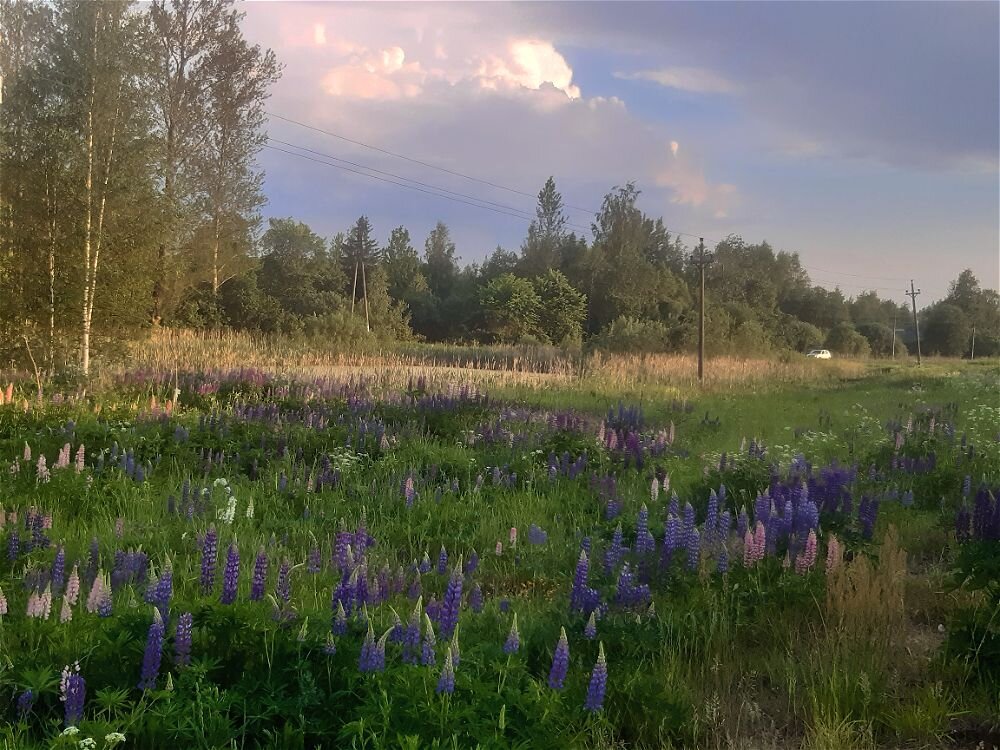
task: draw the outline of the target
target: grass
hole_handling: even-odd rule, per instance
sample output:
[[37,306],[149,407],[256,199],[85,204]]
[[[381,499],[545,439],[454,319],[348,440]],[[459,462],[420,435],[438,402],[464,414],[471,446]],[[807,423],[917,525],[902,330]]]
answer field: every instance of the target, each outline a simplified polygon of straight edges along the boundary
[[[0,536],[7,546],[18,529],[19,554],[0,559],[0,586],[9,604],[0,624],[0,747],[60,747],[122,731],[130,747],[528,747],[532,748],[789,747],[813,748],[926,747],[996,740],[997,690],[989,671],[942,648],[961,613],[988,605],[984,592],[953,585],[958,546],[952,525],[965,475],[1000,486],[996,364],[932,362],[920,368],[849,362],[711,360],[709,383],[697,387],[688,357],[560,359],[560,354],[423,347],[342,357],[269,339],[163,334],[132,353],[137,367],[109,369],[86,390],[49,381],[38,403],[32,382],[20,380],[11,404],[0,405]],[[858,464],[853,508],[821,514],[817,563],[801,576],[794,566],[805,539],[780,537],[759,564],[743,567],[743,536],[705,537],[695,559],[683,548],[661,563],[669,494],[651,497],[651,480],[668,475],[682,506],[690,501],[703,536],[710,492],[727,486],[726,506],[734,515],[771,482],[794,488],[799,453],[815,466]],[[385,672],[361,675],[357,663],[369,620],[376,638],[415,609],[411,591],[419,579],[424,606],[440,604],[460,555],[467,562],[476,549],[480,565],[464,577],[455,694],[435,693],[449,639],[438,638],[434,666],[407,666],[400,644],[389,642]],[[75,605],[64,623],[58,584],[49,619],[26,617],[27,598],[50,583],[57,547],[65,549],[67,574],[77,560],[87,598],[92,538],[100,551],[92,566],[116,577],[109,618]],[[169,564],[174,584],[156,690],[137,690],[153,610],[144,593]],[[595,641],[583,636],[587,617],[568,608],[575,567],[586,536],[590,548],[588,580],[604,603]],[[351,575],[389,593],[353,610],[331,656],[331,594]],[[88,684],[80,736],[64,736],[58,673],[78,659]],[[599,639],[609,659],[608,689],[602,712],[582,710]],[[335,568],[338,535],[362,526],[377,542],[344,570]],[[570,634],[571,662],[563,690],[548,688],[549,669],[560,626]],[[242,562],[235,604],[220,604],[222,570],[231,543]],[[177,617],[184,611],[194,615],[193,663],[185,667],[175,654]],[[212,524],[220,533],[213,587],[202,590],[202,539]],[[26,550],[30,510],[51,516],[48,545]],[[65,443],[85,447],[84,470],[50,468]],[[264,599],[251,600],[251,571],[260,548],[269,563]],[[658,551],[649,559],[634,550],[642,505]],[[857,516],[862,495],[881,500],[871,539]],[[611,407],[622,426],[614,447],[595,438]],[[828,572],[824,562],[831,533],[845,545],[844,563]],[[650,590],[622,598],[622,563]],[[131,575],[115,554],[146,554],[148,571]],[[630,552],[604,570],[618,524]],[[571,463],[586,452],[586,467],[575,476],[548,461],[565,453]],[[501,651],[516,611],[522,647],[513,655]],[[290,564],[291,595],[284,603],[276,579],[282,560]],[[641,435],[643,466],[624,447],[630,428]],[[672,423],[677,438],[657,454],[654,437]],[[915,461],[936,457],[932,470],[897,465],[894,453]],[[23,716],[14,704],[29,687],[35,702]],[[145,476],[118,465],[128,449]],[[751,440],[767,445],[766,460],[748,455]],[[52,479],[39,479],[38,455],[45,455]],[[407,477],[418,493],[410,508],[403,498]],[[472,587],[483,593],[483,611],[472,612]],[[443,575],[434,569],[442,546],[449,556]],[[528,541],[532,525],[544,530],[544,541]],[[618,402],[642,411],[618,416]],[[416,576],[425,552],[432,570]],[[448,386],[474,382],[477,394]],[[728,572],[718,570],[724,543]]]

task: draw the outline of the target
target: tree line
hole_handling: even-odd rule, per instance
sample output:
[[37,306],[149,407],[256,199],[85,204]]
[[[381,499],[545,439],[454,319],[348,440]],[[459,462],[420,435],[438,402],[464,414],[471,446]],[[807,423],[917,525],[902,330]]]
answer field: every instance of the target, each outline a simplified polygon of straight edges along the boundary
[[[30,350],[50,370],[77,364],[87,373],[92,352],[159,325],[249,330],[315,338],[336,346],[410,339],[462,342],[546,343],[577,349],[585,345],[616,351],[686,351],[696,346],[698,276],[688,247],[658,219],[638,208],[639,190],[631,183],[607,193],[586,237],[570,231],[563,200],[552,177],[539,191],[535,214],[517,251],[498,247],[480,263],[462,264],[448,227],[439,221],[418,251],[408,229],[399,225],[382,245],[365,215],[330,239],[292,218],[261,220],[263,175],[255,159],[266,140],[264,102],[281,69],[273,53],[246,42],[240,30],[241,15],[231,1],[160,0],[137,7],[125,2],[32,4],[0,0],[0,156],[0,355],[21,362]],[[716,353],[756,354],[821,347],[854,356],[902,354],[915,341],[909,308],[870,290],[851,297],[812,283],[797,255],[732,236],[717,244],[706,274],[708,349]],[[923,351],[958,356],[971,353],[974,329],[976,355],[1000,354],[1000,310],[996,291],[983,288],[969,270],[953,281],[947,299],[921,312]]]

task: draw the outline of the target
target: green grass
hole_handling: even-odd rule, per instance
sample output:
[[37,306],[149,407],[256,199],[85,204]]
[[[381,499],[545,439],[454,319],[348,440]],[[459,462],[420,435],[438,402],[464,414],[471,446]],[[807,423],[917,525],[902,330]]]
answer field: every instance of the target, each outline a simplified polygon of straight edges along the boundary
[[[338,397],[267,396],[267,387],[227,384],[208,397],[186,390],[172,415],[148,413],[150,394],[163,402],[171,394],[142,386],[90,394],[88,400],[0,407],[0,507],[16,512],[23,545],[25,514],[31,506],[52,515],[51,546],[0,560],[0,583],[10,608],[0,619],[0,747],[58,747],[121,730],[130,747],[338,747],[627,748],[760,746],[820,748],[926,746],[995,732],[992,672],[944,652],[952,621],[985,594],[952,586],[956,554],[953,520],[966,473],[994,487],[1000,484],[996,366],[943,364],[872,369],[863,378],[704,392],[671,388],[615,392],[593,379],[549,390],[513,386],[490,391],[490,401],[423,409],[394,398],[350,405]],[[726,483],[733,512],[766,487],[772,460],[784,471],[798,453],[819,467],[833,461],[861,467],[856,494],[915,493],[912,507],[883,500],[873,540],[861,537],[857,521],[834,515],[821,520],[819,564],[805,576],[782,568],[783,548],[750,570],[742,567],[742,538],[729,538],[729,573],[716,573],[717,550],[703,553],[698,571],[687,572],[680,554],[665,573],[656,563],[631,562],[649,576],[650,600],[634,608],[614,607],[615,577],[601,573],[604,554],[619,522],[630,546],[640,505],[650,506],[650,531],[662,543],[667,496],[649,499],[653,470],[670,474],[672,488],[704,518],[709,491]],[[340,579],[330,564],[337,533],[362,521],[378,542],[367,551],[369,582],[385,567],[404,570],[405,588],[366,608],[376,637],[412,611],[410,565],[447,548],[450,567],[476,550],[481,563],[463,586],[480,585],[486,601],[481,614],[464,605],[458,629],[462,653],[453,696],[434,693],[447,643],[438,643],[434,668],[402,664],[401,646],[389,644],[385,673],[361,675],[356,666],[366,626],[353,617],[333,656],[322,652],[331,624],[331,593]],[[58,544],[84,573],[92,538],[100,540],[100,568],[110,573],[116,550],[142,550],[156,573],[172,565],[174,592],[157,690],[136,689],[152,614],[139,581],[116,587],[110,618],[75,607],[71,622],[59,623],[62,597],[55,596],[49,620],[26,618],[27,581],[50,570]],[[891,525],[907,555],[903,623],[880,649],[833,628],[823,564],[827,534],[837,532],[851,554],[879,558],[881,540]],[[582,705],[599,644],[583,637],[584,618],[568,608],[573,572],[584,536],[591,539],[591,582],[612,606],[597,626],[610,664],[605,710],[591,715]],[[597,426],[617,403],[642,407],[647,435],[674,423],[677,438],[671,450],[638,470],[596,443]],[[58,673],[78,659],[89,689],[85,717],[76,737],[63,736]],[[895,441],[887,422],[917,420],[901,451],[912,458],[937,456],[934,471],[915,474],[889,467]],[[86,445],[87,468],[55,470],[46,484],[35,477],[40,452],[52,463],[65,442]],[[202,593],[200,538],[213,522],[220,531],[217,581],[211,594]],[[546,681],[559,629],[567,627],[572,659],[564,690],[550,690]],[[167,496],[179,496],[184,480],[211,488],[204,512],[167,514]],[[174,625],[185,610],[194,614],[193,665],[184,669],[173,658]],[[242,565],[236,604],[218,603],[228,544],[238,544]],[[548,453],[588,456],[587,469],[576,478],[548,478]],[[109,457],[114,442],[152,467],[143,483],[124,476]],[[609,521],[590,476],[615,476],[622,514]],[[250,602],[252,560],[260,547],[269,556],[268,598]],[[285,622],[274,619],[277,569],[284,558],[293,565]],[[587,429],[563,431],[548,427],[544,411],[576,412],[587,420]],[[316,492],[307,487],[327,455],[341,470],[336,486]],[[421,575],[423,603],[443,599],[448,575]],[[282,420],[235,417],[250,403],[282,408]],[[500,649],[517,612],[522,649],[510,656]],[[232,525],[218,517],[228,501],[219,479],[226,478],[238,503]],[[768,446],[768,462],[747,459],[740,443],[754,439]],[[954,425],[955,439],[925,432],[930,414]],[[19,717],[14,700],[28,687],[37,693],[31,714]],[[420,495],[411,509],[403,501],[402,482],[412,475]],[[493,484],[494,466],[517,475],[516,487]],[[467,439],[484,428],[507,430],[513,439]],[[322,573],[306,570],[311,548],[321,550]],[[543,545],[527,541],[532,523],[548,533]],[[198,426],[213,413],[223,421],[212,429]],[[204,458],[222,450],[230,460],[220,465]],[[959,442],[963,432],[976,451],[972,458]],[[519,529],[518,545],[510,548],[509,528]],[[191,431],[186,442],[174,439],[178,427]],[[678,399],[693,402],[693,411],[674,408]],[[19,460],[28,442],[33,461]],[[0,536],[9,544],[11,522]]]

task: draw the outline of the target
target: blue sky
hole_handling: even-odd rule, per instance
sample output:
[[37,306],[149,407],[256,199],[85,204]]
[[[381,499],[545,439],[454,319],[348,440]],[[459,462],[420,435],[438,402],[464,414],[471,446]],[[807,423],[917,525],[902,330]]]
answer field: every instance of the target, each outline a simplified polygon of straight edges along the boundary
[[[609,188],[633,179],[642,191],[641,206],[676,231],[717,239],[735,231],[751,242],[766,239],[779,249],[798,251],[816,282],[854,294],[872,286],[903,301],[902,288],[912,275],[927,303],[946,294],[948,282],[967,266],[992,288],[1000,276],[1000,150],[1000,3],[380,3],[270,2],[246,4],[247,37],[274,50],[286,68],[268,110],[363,142],[531,194],[552,174],[572,210],[569,218],[584,229]],[[437,219],[449,224],[462,259],[477,262],[498,245],[517,250],[528,221],[437,198],[265,149],[267,216],[294,216],[328,237],[365,213],[383,242],[394,225],[407,225],[418,248]],[[530,213],[532,198],[473,182],[273,119],[268,130],[273,137],[379,170]]]

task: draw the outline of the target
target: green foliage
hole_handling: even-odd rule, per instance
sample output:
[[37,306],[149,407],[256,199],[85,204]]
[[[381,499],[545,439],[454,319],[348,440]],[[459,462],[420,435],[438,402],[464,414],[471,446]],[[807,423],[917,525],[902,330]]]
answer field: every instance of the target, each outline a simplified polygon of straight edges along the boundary
[[539,330],[546,339],[554,343],[581,339],[586,315],[587,301],[585,296],[572,287],[567,278],[559,270],[549,269],[545,274],[534,279],[533,285],[539,299],[538,324]]
[[846,323],[839,323],[830,330],[824,343],[824,347],[835,353],[854,357],[865,356],[869,354],[871,350],[867,339],[850,324]]
[[961,356],[969,350],[971,338],[971,324],[962,309],[955,305],[946,303],[941,303],[931,308],[924,316],[921,341],[924,352],[949,356]]
[[618,318],[609,325],[591,341],[595,348],[613,352],[630,352],[651,353],[667,351],[670,347],[670,332],[661,322],[624,316]]
[[481,292],[481,301],[486,315],[488,328],[503,342],[516,342],[525,337],[539,332],[540,316],[542,301],[531,282],[508,273],[491,281]]

